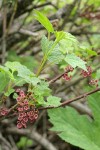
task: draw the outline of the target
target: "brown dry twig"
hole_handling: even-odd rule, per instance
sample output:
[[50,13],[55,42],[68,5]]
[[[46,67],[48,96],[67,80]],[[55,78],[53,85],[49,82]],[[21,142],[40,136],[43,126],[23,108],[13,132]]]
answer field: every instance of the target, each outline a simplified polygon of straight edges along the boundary
[[9,129],[9,126],[6,130],[7,133],[13,134],[17,135],[16,134],[20,135],[25,136],[33,140],[34,141],[35,141],[41,145],[47,150],[57,150],[55,146],[54,148],[54,145],[49,141],[45,138],[35,131],[33,130],[30,134],[30,130],[28,129],[19,129],[15,127],[10,127]]

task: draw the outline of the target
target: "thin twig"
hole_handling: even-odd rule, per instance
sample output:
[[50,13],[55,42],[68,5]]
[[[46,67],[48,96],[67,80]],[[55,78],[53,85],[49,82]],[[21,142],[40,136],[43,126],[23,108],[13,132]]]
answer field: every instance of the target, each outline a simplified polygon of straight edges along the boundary
[[37,108],[40,110],[49,109],[61,107],[68,105],[73,102],[83,98],[87,96],[97,92],[100,91],[100,88],[96,88],[96,89],[89,92],[83,94],[79,96],[72,99],[67,100],[62,103],[58,106],[57,107],[53,106],[43,107]]
[[63,76],[64,74],[69,72],[69,70],[68,70],[63,73],[54,78],[47,83],[51,84],[55,82]]
[[30,134],[30,130],[28,129],[19,129],[15,127],[11,127],[13,128],[7,128],[6,131],[11,134],[17,134],[21,135],[26,136],[34,141],[35,141],[41,145],[47,150],[57,150],[55,146],[49,141],[48,142],[47,138],[45,138],[35,131],[33,130]]
[[17,0],[16,0],[14,6],[13,12],[8,26],[7,33],[8,34],[12,24],[14,19],[15,13],[16,15],[17,5]]
[[9,142],[3,137],[2,133],[0,133],[0,141],[3,143],[10,149],[12,148]]
[[2,64],[4,64],[6,55],[6,27],[7,22],[6,18],[7,20],[6,16],[7,18],[6,6],[4,6],[3,11],[3,31],[2,44]]

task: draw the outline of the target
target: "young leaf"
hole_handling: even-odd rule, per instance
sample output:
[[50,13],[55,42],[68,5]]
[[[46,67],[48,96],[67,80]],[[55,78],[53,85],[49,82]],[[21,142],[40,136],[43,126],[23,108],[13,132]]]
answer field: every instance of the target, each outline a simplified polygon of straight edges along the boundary
[[3,91],[9,82],[9,80],[8,75],[3,72],[0,72],[0,92],[4,92]]
[[[34,141],[26,137],[22,136],[18,142],[17,143],[18,148],[21,149],[19,148],[23,149],[26,145],[26,147],[32,146],[33,142]],[[27,141],[27,142],[26,143],[26,141]]]
[[66,35],[67,34],[63,31],[56,31],[55,33],[56,39],[58,42],[62,40],[63,39],[65,39]]
[[0,65],[0,71],[6,75],[11,79],[14,80],[14,77],[12,73],[11,72],[10,70],[9,72],[9,68],[5,67]]
[[56,39],[58,42],[64,40],[65,40],[65,42],[69,40],[74,43],[77,43],[78,42],[76,38],[71,34],[67,32],[61,31],[57,31],[59,32],[55,32]]
[[[47,55],[47,59],[52,63],[57,64],[63,60],[64,58],[64,56],[61,52],[58,44],[55,45],[55,47],[52,46],[54,45],[54,42],[53,41],[49,41],[46,36],[43,36],[41,42],[42,52],[43,50],[44,55]],[[53,47],[53,48],[54,49],[51,48]],[[50,50],[52,49],[52,51]]]
[[69,33],[68,32],[60,31],[59,32],[55,32],[56,39],[58,42],[60,49],[60,51],[64,54],[68,53],[68,52],[72,53],[70,52],[76,51],[79,45],[79,43],[75,37]]
[[53,126],[52,130],[58,132],[58,135],[64,140],[76,146],[80,147],[85,150],[100,150],[100,133],[99,135],[100,127],[100,94],[99,92],[94,94],[93,95],[88,97],[88,101],[89,105],[91,108],[93,115],[94,120],[90,120],[86,115],[79,115],[79,114],[77,111],[70,107],[63,108],[59,108],[50,110],[48,110],[49,118],[50,116],[50,121],[53,125]]
[[49,96],[51,91],[49,87],[48,88],[49,84],[47,82],[43,81],[41,81],[40,84],[39,84],[34,88],[34,92],[35,96],[39,97],[42,96]]
[[38,10],[34,10],[34,18],[40,22],[47,30],[48,32],[52,32],[53,34],[54,31],[53,27],[48,18],[40,12]]
[[43,35],[41,42],[41,47],[44,54],[47,54],[48,52],[51,48],[53,44],[53,41],[49,41],[45,35]]
[[58,62],[60,62],[66,57],[61,53],[59,45],[57,44],[51,53],[51,55],[50,53],[48,59],[51,63],[58,64],[60,63]]
[[97,80],[98,78],[98,84],[100,87],[100,69],[98,69],[96,75]]
[[27,76],[34,76],[33,72],[30,71],[27,67],[23,65],[18,62],[13,62],[7,61],[9,62],[6,62],[5,66],[7,67],[13,72],[17,71],[18,72],[18,76],[25,78],[26,77],[27,79]]
[[13,73],[16,72],[18,73],[17,76],[22,78],[19,79],[20,84],[19,82],[18,84],[18,78],[16,78],[17,82],[14,84],[18,85],[19,83],[19,85],[25,83],[26,80],[26,83],[30,83],[34,85],[34,86],[41,81],[40,80],[40,79],[36,77],[35,78],[35,74],[29,70],[26,66],[23,65],[18,62],[9,62],[9,61],[4,65],[9,68]]
[[78,66],[78,67],[83,69],[83,70],[87,71],[85,64],[87,63],[75,55],[73,54],[67,54],[66,58],[65,56],[65,61],[69,64],[74,68]]
[[54,96],[50,96],[47,98],[47,102],[44,102],[44,106],[55,106],[56,107],[60,105],[61,98]]
[[13,88],[11,88],[5,93],[5,97],[6,95],[7,97],[15,91]]

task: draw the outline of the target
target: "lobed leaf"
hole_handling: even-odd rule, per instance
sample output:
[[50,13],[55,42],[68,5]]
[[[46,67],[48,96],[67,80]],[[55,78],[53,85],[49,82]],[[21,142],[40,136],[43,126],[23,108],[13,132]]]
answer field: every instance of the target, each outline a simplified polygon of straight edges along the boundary
[[86,71],[87,71],[86,66],[85,67],[86,62],[81,59],[74,54],[67,54],[66,58],[65,56],[65,61],[73,67],[73,68],[78,67]]
[[80,147],[85,150],[99,150],[100,148],[100,133],[99,135],[100,127],[100,93],[98,92],[88,97],[88,101],[89,105],[90,106],[93,113],[93,116],[94,120],[89,119],[86,115],[81,115],[72,108],[70,107],[63,108],[59,108],[51,110],[48,110],[48,114],[50,118],[50,122],[54,125],[53,126],[51,130],[56,131],[59,136],[64,140],[76,146]]
[[50,62],[51,63],[57,64],[63,60],[64,59],[64,55],[61,53],[59,45],[57,43],[53,48],[54,42],[53,41],[49,41],[46,36],[43,36],[42,41],[41,39],[41,44],[42,50],[45,56],[46,54],[47,58]]
[[60,104],[61,98],[54,96],[49,96],[47,99],[46,103],[45,101],[43,105],[46,106],[52,106],[56,107],[60,105],[61,103]]

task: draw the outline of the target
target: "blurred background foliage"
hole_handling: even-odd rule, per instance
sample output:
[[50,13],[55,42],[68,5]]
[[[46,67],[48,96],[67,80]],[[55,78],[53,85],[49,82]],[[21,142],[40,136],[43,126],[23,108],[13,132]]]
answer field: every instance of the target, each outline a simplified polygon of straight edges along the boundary
[[[47,34],[46,30],[34,19],[33,13],[34,9],[36,9],[43,13],[49,18],[53,25],[55,29],[59,31],[63,30],[70,33],[76,37],[81,44],[80,50],[82,52],[78,53],[80,47],[75,47],[77,50],[77,54],[85,60],[92,67],[94,72],[93,74],[93,78],[98,77],[96,78],[100,78],[99,72],[100,72],[100,11],[100,0],[39,0],[0,0],[0,63],[3,64],[8,60],[11,61],[18,61],[22,64],[25,65],[35,73],[40,64],[43,54],[41,50],[40,43],[42,36]],[[55,150],[79,150],[79,148],[73,146],[63,141],[57,136],[47,130],[51,126],[47,119],[46,111],[42,112],[40,112],[40,117],[34,126],[30,126],[26,134],[22,133],[18,134],[17,130],[14,132],[13,130],[9,130],[9,126],[16,126],[16,119],[8,119],[7,122],[2,122],[1,127],[2,131],[0,131],[4,136],[7,141],[9,146],[5,145],[1,140],[1,150],[10,150],[12,145],[14,150],[21,149],[25,150],[26,149],[42,150],[46,149],[49,150],[53,150],[48,147],[50,146],[45,147],[36,136],[36,140],[32,137],[28,136],[29,132],[34,129],[38,133],[41,138],[41,134],[45,140],[46,137],[48,143],[51,144],[51,142],[54,149]],[[84,79],[80,77],[79,70],[75,70],[73,74],[73,78],[71,82],[66,82],[62,79],[56,83],[51,87],[53,90],[55,95],[62,97],[64,100],[80,94],[88,90],[88,79]],[[45,77],[48,79],[57,75],[62,72],[66,62],[62,62],[61,64],[49,67],[43,71],[41,76]],[[71,105],[73,107],[81,113],[81,109],[87,106],[84,106],[84,99],[79,102],[79,104],[75,103]],[[63,45],[63,48],[68,46],[68,51],[72,51],[74,46],[70,44],[70,39],[67,44]],[[51,35],[51,39],[54,39],[55,37]],[[4,131],[3,125],[7,129]],[[25,144],[26,140],[28,142]]]

